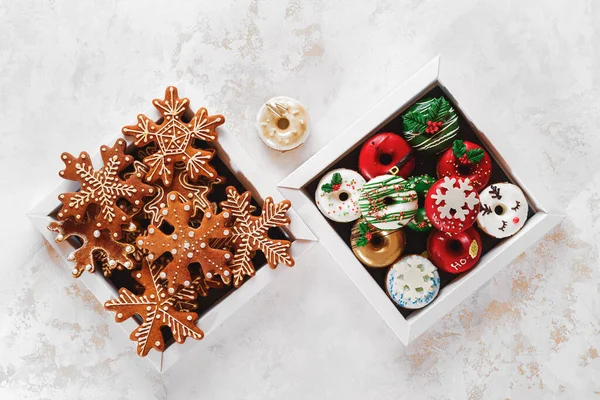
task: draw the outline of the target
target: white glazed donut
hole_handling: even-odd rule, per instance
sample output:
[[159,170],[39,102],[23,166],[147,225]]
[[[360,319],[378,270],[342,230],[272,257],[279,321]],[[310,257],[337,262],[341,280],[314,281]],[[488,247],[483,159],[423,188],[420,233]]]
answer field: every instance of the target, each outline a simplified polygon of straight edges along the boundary
[[291,150],[303,144],[310,132],[309,125],[309,117],[306,109],[301,103],[294,99],[283,96],[279,96],[271,99],[261,106],[258,113],[257,118],[258,135],[266,145],[275,150],[283,152]]
[[386,276],[386,289],[388,294],[395,303],[403,308],[412,309],[419,309],[431,303],[438,294],[440,289],[440,277],[437,269],[430,260],[419,255],[405,255],[390,267]]
[[508,183],[498,183],[486,187],[479,195],[481,206],[477,219],[478,226],[486,233],[491,236],[498,238],[505,238],[516,234],[524,225],[526,221],[528,212],[528,204],[524,194],[518,186]]
[[358,204],[362,186],[365,184],[365,180],[357,171],[341,168],[328,172],[320,181],[315,193],[315,202],[322,213],[328,218],[337,222],[350,222],[359,218],[361,214]]
[[401,228],[410,222],[416,214],[418,207],[418,197],[415,190],[408,190],[406,187],[407,183],[402,177],[391,175],[382,175],[374,178],[369,181],[363,186],[361,196],[359,200],[359,206],[362,214],[367,222],[372,225],[381,230],[396,230]]

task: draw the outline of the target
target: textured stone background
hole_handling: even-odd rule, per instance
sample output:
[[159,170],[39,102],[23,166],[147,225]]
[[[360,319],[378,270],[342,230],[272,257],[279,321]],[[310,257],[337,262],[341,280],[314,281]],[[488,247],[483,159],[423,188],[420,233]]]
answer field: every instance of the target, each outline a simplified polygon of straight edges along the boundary
[[[389,398],[442,399],[600,399],[600,275],[598,257],[600,185],[600,4],[594,0],[367,0],[201,1],[167,2],[70,0],[1,0],[0,5],[0,170],[2,225],[0,232],[0,399],[184,399],[188,398],[253,399]],[[206,94],[206,106],[227,116],[229,127],[277,183],[376,102],[439,53],[445,70],[462,83],[455,90],[466,106],[477,110],[478,123],[487,130],[503,133],[565,207],[569,217],[561,225],[406,349],[393,334],[319,244],[290,272],[248,304],[205,343],[204,348],[161,377],[147,361],[136,356],[131,345],[110,316],[63,265],[26,218],[24,213],[56,184],[60,152],[90,150],[131,122],[165,86],[185,79]],[[254,133],[253,118],[261,102],[278,93],[296,97],[309,106],[315,129],[309,142],[291,155],[268,153]]]

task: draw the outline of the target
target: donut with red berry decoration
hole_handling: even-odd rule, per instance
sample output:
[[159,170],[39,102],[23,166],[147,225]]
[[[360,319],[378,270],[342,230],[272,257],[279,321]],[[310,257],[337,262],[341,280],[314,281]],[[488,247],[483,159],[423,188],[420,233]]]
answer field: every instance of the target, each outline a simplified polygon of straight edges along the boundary
[[463,231],[471,227],[477,218],[480,207],[480,202],[478,194],[471,184],[469,178],[451,177],[445,177],[432,185],[427,194],[425,200],[425,208],[427,216],[435,228],[441,231],[451,234],[455,234]]
[[458,116],[448,100],[443,97],[437,98],[430,98],[419,101],[412,106],[402,117],[403,123],[403,135],[409,144],[416,151],[431,155],[438,154],[449,148],[457,135],[459,129]]
[[365,183],[365,179],[357,172],[349,169],[340,168],[327,172],[321,179],[315,193],[315,202],[323,215],[332,220],[338,222],[351,222],[357,219],[361,216],[361,211],[358,204],[362,188]]
[[480,146],[471,142],[459,140],[455,140],[452,147],[444,152],[437,162],[437,172],[438,178],[456,176],[469,179],[473,187],[478,191],[487,185],[490,179],[492,170],[492,164],[489,154]]
[[449,235],[440,231],[433,231],[430,235],[427,242],[427,250],[429,258],[437,268],[452,274],[458,274],[466,271],[474,267],[480,258],[482,250],[482,243],[481,238],[474,226],[468,229],[454,235]]
[[378,176],[388,174],[402,176],[405,180],[411,174],[415,166],[414,152],[410,146],[403,138],[396,134],[389,132],[384,132],[375,135],[366,141],[362,147],[359,156],[359,172],[368,180],[372,179]]

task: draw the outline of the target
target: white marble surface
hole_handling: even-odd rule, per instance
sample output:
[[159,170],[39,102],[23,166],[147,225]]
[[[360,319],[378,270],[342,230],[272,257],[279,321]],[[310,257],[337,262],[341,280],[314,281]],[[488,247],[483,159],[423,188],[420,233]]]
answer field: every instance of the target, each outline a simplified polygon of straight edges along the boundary
[[[0,132],[1,209],[4,213],[0,233],[0,399],[176,399],[199,398],[240,399],[412,398],[419,399],[600,399],[600,276],[597,243],[600,238],[600,156],[600,3],[594,0],[460,0],[270,1],[263,0],[162,2],[69,0],[4,0],[0,2],[0,109],[3,117]],[[481,126],[504,133],[566,208],[568,217],[553,233],[524,254],[408,348],[402,346],[319,244],[277,283],[259,295],[205,342],[204,349],[161,376],[146,360],[139,358],[112,318],[68,272],[26,218],[25,212],[55,185],[61,151],[89,150],[133,120],[166,85],[185,80],[207,93],[206,106],[227,116],[229,126],[275,182],[297,167],[369,107],[439,53],[444,67],[463,84],[455,90],[467,106],[476,108]],[[313,135],[303,148],[286,156],[268,151],[254,134],[253,118],[261,102],[279,93],[296,97],[309,107],[314,125]]]

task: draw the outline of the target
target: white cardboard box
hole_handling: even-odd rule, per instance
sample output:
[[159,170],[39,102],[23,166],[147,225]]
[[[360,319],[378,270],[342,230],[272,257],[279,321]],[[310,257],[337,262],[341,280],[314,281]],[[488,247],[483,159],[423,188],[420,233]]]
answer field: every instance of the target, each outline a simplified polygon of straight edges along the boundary
[[[264,178],[264,172],[259,169],[234,136],[225,126],[217,127],[219,137],[214,146],[217,151],[217,155],[261,205],[265,198],[271,196],[276,203],[284,199],[273,184]],[[226,296],[201,316],[196,324],[208,335],[214,334],[218,326],[230,317],[243,305],[250,300],[265,287],[273,282],[279,274],[285,273],[288,267],[280,266],[274,270],[265,265],[258,270],[255,276],[245,281],[243,285]],[[62,204],[58,201],[58,194],[78,190],[79,183],[60,179],[57,172],[57,187],[32,209],[27,214],[40,232],[65,261],[65,273],[70,274],[71,268],[67,256],[76,249],[67,240],[58,244],[55,240],[56,234],[46,228],[53,219],[50,215]],[[289,252],[296,260],[315,243],[316,238],[292,207],[287,214],[291,221],[290,225],[282,229],[293,243]],[[173,343],[162,354],[153,349],[146,356],[159,371],[164,371],[175,364],[182,356],[191,352],[205,342],[187,338],[184,344]],[[110,299],[118,296],[117,291],[99,272],[92,274],[85,272],[79,278],[95,296],[101,304]],[[203,97],[185,84],[179,84],[178,88],[181,95],[190,99],[191,110]],[[129,339],[130,332],[134,330],[137,323],[131,318],[120,324]],[[149,117],[157,121],[160,116],[153,107],[144,113]],[[103,165],[100,154],[96,153],[92,160],[96,169]],[[97,149],[102,144],[113,144],[118,137],[112,137],[104,143],[98,144]],[[156,97],[162,96],[163,91],[158,91]],[[130,143],[132,138],[124,137]],[[134,349],[136,343],[131,342]]]
[[[283,195],[291,200],[300,215],[338,263],[403,343],[407,345],[480,287],[527,248],[543,236],[564,218],[563,212],[540,185],[534,170],[524,161],[517,158],[508,143],[499,135],[485,134],[478,130],[460,103],[452,94],[452,82],[440,70],[440,58],[436,57],[401,86],[395,90],[282,181],[278,186]],[[522,230],[514,236],[504,240],[481,258],[475,268],[458,276],[443,288],[434,302],[422,309],[412,313],[405,318],[363,266],[355,257],[351,250],[313,203],[314,193],[308,193],[305,188],[313,180],[329,170],[341,159],[360,145],[365,140],[403,112],[418,99],[436,86],[440,87],[444,94],[463,115],[475,133],[485,145],[509,178],[522,188],[534,213]]]

